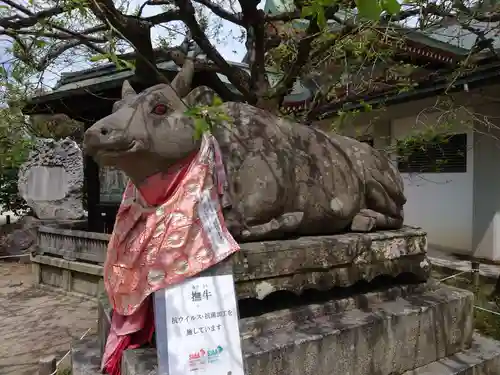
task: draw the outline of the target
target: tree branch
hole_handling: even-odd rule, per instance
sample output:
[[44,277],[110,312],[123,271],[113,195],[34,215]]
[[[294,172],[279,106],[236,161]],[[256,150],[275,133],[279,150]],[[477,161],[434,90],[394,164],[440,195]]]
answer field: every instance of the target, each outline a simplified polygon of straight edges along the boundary
[[[77,46],[83,44],[92,50],[99,53],[104,53],[104,50],[92,43],[104,43],[107,41],[102,38],[95,38],[87,34],[107,30],[101,26],[90,28],[81,32],[75,32],[54,24],[51,21],[47,22],[48,27],[61,31],[61,33],[54,33],[39,31],[21,30],[37,25],[40,21],[68,11],[69,9],[58,6],[35,13],[32,12],[22,5],[10,0],[1,0],[6,4],[28,16],[19,19],[20,16],[4,18],[0,19],[0,26],[4,27],[4,30],[0,30],[0,34],[9,36],[15,40],[22,49],[24,56],[21,56],[18,52],[17,57],[29,65],[33,66],[39,71],[45,69],[50,62],[69,49]],[[17,35],[28,35],[52,37],[52,38],[66,40],[77,39],[61,46],[52,48],[40,62],[34,64],[30,55],[30,49]]]
[[137,53],[138,57],[136,61],[136,74],[147,84],[154,84],[160,79],[164,78],[159,72],[156,66],[156,61],[151,39],[150,24],[136,17],[130,16],[126,16],[116,9],[112,0],[89,0],[89,7],[96,17],[109,26],[122,38],[130,42]]
[[194,8],[190,0],[175,0],[176,5],[177,5],[182,16],[182,20],[189,29],[193,38],[209,59],[219,66],[223,74],[227,76],[230,81],[243,95],[249,103],[254,104],[257,99],[256,95],[250,89],[249,78],[245,72],[229,65],[217,50],[210,42],[195,17]]
[[[75,36],[67,33],[53,33],[40,31],[26,30],[18,30],[14,32],[11,30],[0,30],[0,35],[2,34],[10,36],[14,35],[26,35],[38,37],[51,38],[61,40],[70,40],[75,38]],[[86,38],[89,42],[96,43],[104,43],[108,42],[108,39],[92,37],[93,36],[87,36]]]
[[215,14],[220,17],[226,20],[241,26],[243,26],[242,16],[241,12],[240,14],[236,14],[226,11],[225,9],[209,0],[192,0],[196,2],[203,5],[209,9]]
[[140,17],[142,16],[142,12],[143,12],[146,6],[168,5],[169,5],[173,4],[171,0],[149,0],[147,1],[146,1],[140,6],[137,16]]
[[305,36],[299,41],[297,55],[295,60],[288,71],[280,81],[270,96],[273,98],[278,99],[280,107],[285,97],[293,88],[293,86],[303,67],[307,63],[311,50],[313,41],[318,35],[321,30],[317,23],[316,19],[312,19],[309,23]]
[[269,82],[267,78],[265,63],[265,45],[266,39],[265,22],[265,15],[263,11],[257,9],[258,1],[239,0],[242,11],[242,16],[243,24],[247,32],[247,37],[246,44],[247,50],[250,55],[251,87],[251,90],[256,92],[258,98],[263,98],[265,93],[269,90]]
[[94,52],[105,55],[106,51],[97,46],[96,46],[89,42],[83,43],[82,41],[78,40],[69,41],[63,44],[52,46],[46,54],[37,63],[32,54],[30,49],[16,34],[7,32],[4,34],[13,38],[18,44],[22,50],[22,53],[14,53],[15,57],[22,61],[27,65],[32,67],[36,70],[40,72],[44,71],[54,60],[65,52],[80,45],[85,45],[91,49]]
[[150,27],[163,23],[170,22],[176,20],[181,20],[181,16],[179,12],[176,10],[172,10],[148,17],[140,19],[141,21],[142,22],[147,23]]
[[23,13],[29,17],[27,17],[18,19],[13,22],[12,17],[2,18],[0,20],[0,26],[16,30],[23,28],[31,27],[37,25],[41,20],[57,15],[61,14],[67,11],[68,9],[63,7],[57,6],[49,9],[34,13],[25,7],[11,0],[0,0],[5,4]]
[[296,19],[300,19],[301,18],[301,14],[300,10],[293,10],[295,11],[283,12],[278,14],[270,15],[266,15],[265,20],[268,22],[275,22],[279,21],[284,22],[288,22]]

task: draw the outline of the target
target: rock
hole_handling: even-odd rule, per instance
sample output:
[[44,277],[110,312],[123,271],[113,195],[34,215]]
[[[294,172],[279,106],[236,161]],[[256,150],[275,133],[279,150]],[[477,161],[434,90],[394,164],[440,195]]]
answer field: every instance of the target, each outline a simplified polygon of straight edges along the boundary
[[20,194],[34,212],[39,219],[75,220],[87,216],[82,204],[84,175],[83,158],[82,151],[75,141],[68,138],[57,142],[52,139],[39,139],[27,162],[22,165],[19,171],[18,187]]
[[35,250],[37,230],[38,226],[42,224],[41,221],[31,216],[24,216],[17,221],[17,222],[0,226],[0,256],[16,256],[30,253]]

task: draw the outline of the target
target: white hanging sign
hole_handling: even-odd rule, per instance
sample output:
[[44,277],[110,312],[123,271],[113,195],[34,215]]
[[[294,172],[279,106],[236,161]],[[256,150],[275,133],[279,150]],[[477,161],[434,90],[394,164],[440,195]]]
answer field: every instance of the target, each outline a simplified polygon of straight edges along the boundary
[[158,375],[185,375],[192,374],[221,375],[244,375],[244,371],[239,330],[239,323],[233,275],[217,275],[191,278],[182,283],[155,293],[155,312],[158,358],[159,366]]

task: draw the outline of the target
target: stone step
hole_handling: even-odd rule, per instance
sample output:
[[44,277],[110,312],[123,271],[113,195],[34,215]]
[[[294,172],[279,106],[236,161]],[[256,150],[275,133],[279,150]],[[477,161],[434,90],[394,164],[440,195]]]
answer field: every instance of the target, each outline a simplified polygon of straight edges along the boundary
[[99,341],[97,335],[89,335],[83,339],[73,341],[71,348],[72,375],[102,375],[100,371],[100,358],[101,358]]
[[[342,313],[354,309],[370,309],[384,302],[391,301],[411,295],[417,295],[435,289],[436,285],[432,280],[426,283],[394,286],[365,293],[334,299],[322,304],[314,304],[304,305],[293,308],[283,309],[262,315],[240,319],[240,331],[242,338],[254,336],[259,334],[263,331],[273,331],[281,329],[285,326],[308,320],[313,320],[320,316]],[[101,295],[98,301],[98,332],[100,345],[102,354],[111,323],[112,310],[107,297],[105,295]]]
[[[472,344],[470,348],[416,369],[405,372],[403,375],[500,375],[500,342],[475,334],[473,338]],[[99,375],[98,345],[97,337],[90,337],[75,343],[72,350],[72,361],[73,365],[72,370],[73,375]],[[123,366],[122,375],[135,375],[139,374],[156,375],[157,371],[156,360],[156,351],[153,349],[139,349],[128,351],[124,359]]]
[[[412,295],[381,303],[366,309],[357,308],[339,313],[316,316],[311,320],[303,320],[285,325],[281,325],[279,329],[273,329],[257,332],[253,335],[243,335],[242,344],[247,375],[281,374],[286,375],[344,375],[348,374],[365,375],[396,375],[431,363],[452,355],[467,348],[472,343],[473,321],[473,296],[470,292],[449,287],[441,287],[421,294]],[[156,368],[156,349],[126,350],[122,362],[122,375],[148,374]],[[271,313],[259,317],[271,321],[277,318]]]
[[500,375],[500,342],[487,338],[481,336],[476,334],[473,338],[472,346],[467,350],[462,351],[452,356],[447,357],[411,371],[406,372],[404,375]]

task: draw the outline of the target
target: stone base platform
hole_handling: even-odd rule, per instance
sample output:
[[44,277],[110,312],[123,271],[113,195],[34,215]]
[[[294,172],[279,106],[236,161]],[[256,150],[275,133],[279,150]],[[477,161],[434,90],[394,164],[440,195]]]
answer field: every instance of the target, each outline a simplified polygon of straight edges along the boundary
[[45,225],[38,228],[37,239],[37,251],[30,256],[36,285],[46,288],[85,297],[95,298],[102,293],[104,289],[102,276],[103,272],[102,265],[104,261],[109,238],[107,234],[88,232],[61,225],[57,227]]
[[[403,375],[500,375],[500,343],[494,340],[475,334],[470,348],[459,352],[453,355],[431,363],[416,369],[405,372]],[[98,355],[99,349],[99,345],[97,337],[89,337],[75,344],[72,349],[73,375],[102,375],[99,370],[100,362]],[[157,375],[156,360],[156,353],[147,349],[139,349],[134,351],[133,355],[127,354],[123,369],[122,375]],[[138,361],[139,357],[146,365],[141,365]],[[379,375],[375,370],[371,375]],[[288,375],[288,373],[283,372],[282,375]]]
[[[348,374],[365,375],[440,375],[463,374],[500,375],[500,343],[477,336],[473,338],[473,295],[469,292],[458,289],[427,284],[392,288],[386,291],[373,292],[353,297],[333,300],[322,304],[301,306],[277,311],[258,316],[240,319],[240,328],[247,375],[344,375]],[[73,348],[73,375],[96,374],[99,362],[97,358],[102,350],[102,341],[108,324],[103,324],[102,319],[109,320],[108,308],[101,308],[99,330],[100,338],[77,343]],[[152,348],[125,351],[122,362],[122,375],[156,374],[156,350]]]
[[500,342],[475,334],[470,348],[447,357],[411,371],[406,372],[404,375],[500,375]]
[[31,255],[32,270],[34,277],[35,284],[42,288],[53,289],[81,297],[92,298],[96,298],[104,292],[103,273],[103,267],[91,263],[67,260],[65,259],[48,255]]
[[[379,276],[397,277],[403,274],[412,274],[415,280],[426,281],[430,272],[430,264],[427,259],[426,250],[427,246],[425,233],[417,228],[405,227],[400,230],[369,233],[351,233],[328,236],[304,237],[281,241],[268,241],[241,244],[241,251],[230,257],[227,261],[232,266],[238,297],[262,299],[275,291],[286,291],[300,294],[307,289],[328,290],[334,287],[349,287],[362,280],[370,282]],[[102,268],[105,258],[108,235],[67,229],[40,227],[38,234],[38,251],[31,258],[36,275],[38,284],[95,297],[102,288]]]

